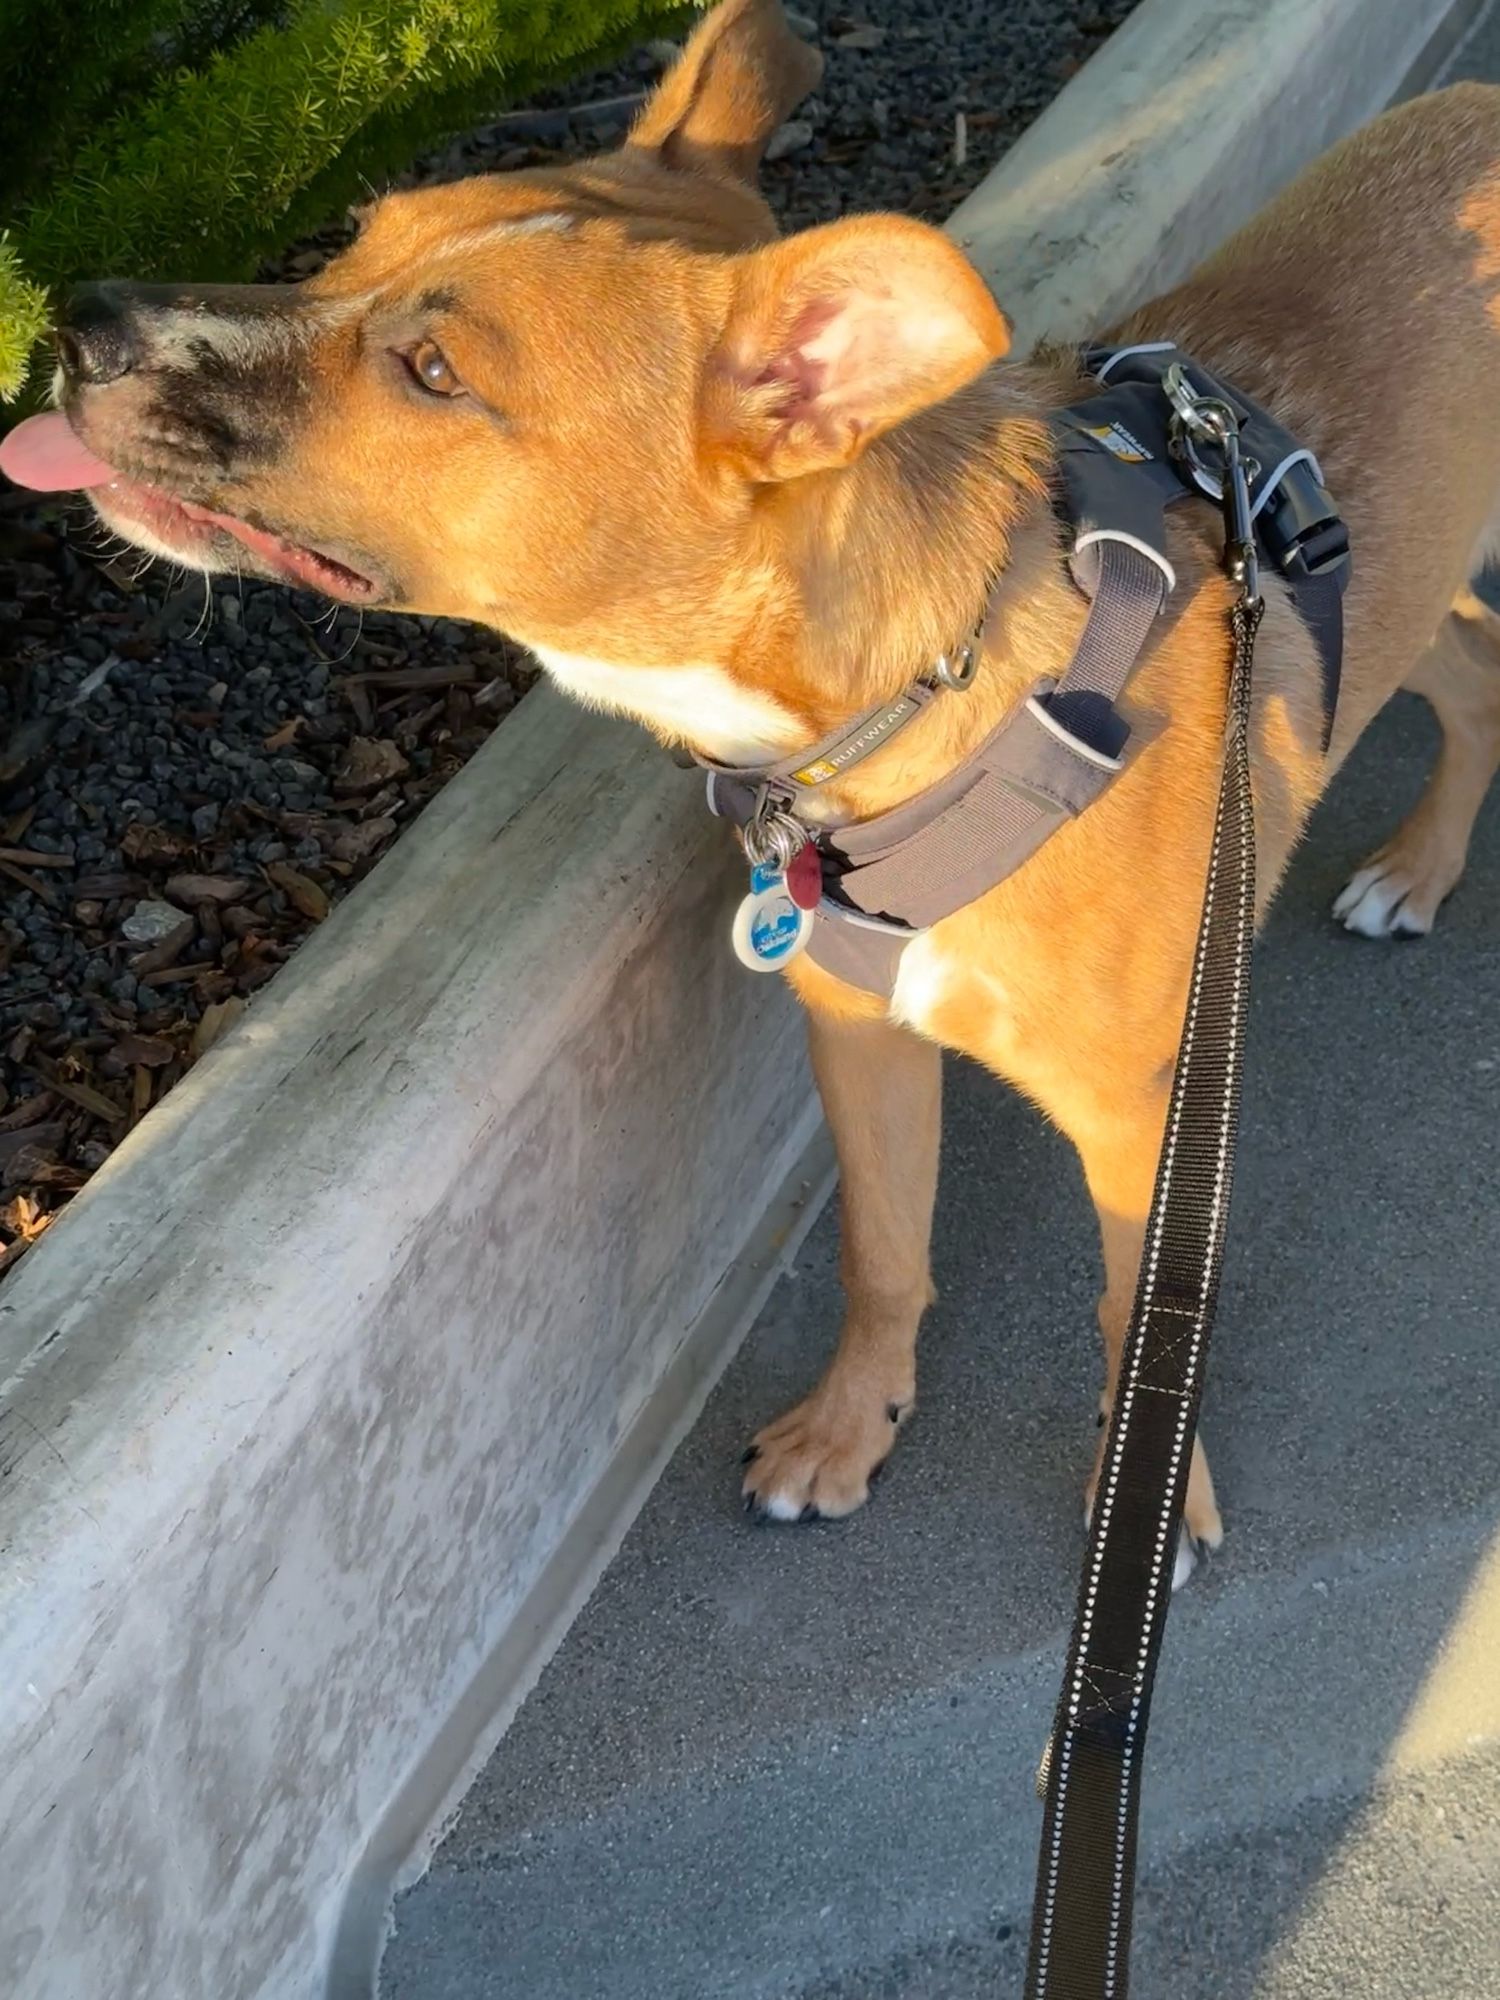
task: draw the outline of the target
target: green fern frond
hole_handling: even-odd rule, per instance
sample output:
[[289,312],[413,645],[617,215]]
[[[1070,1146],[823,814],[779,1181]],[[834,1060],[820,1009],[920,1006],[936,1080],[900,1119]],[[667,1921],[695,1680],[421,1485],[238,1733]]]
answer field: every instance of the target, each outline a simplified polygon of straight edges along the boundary
[[0,396],[9,399],[18,395],[27,377],[30,354],[46,329],[48,314],[47,292],[28,278],[6,232],[0,231]]

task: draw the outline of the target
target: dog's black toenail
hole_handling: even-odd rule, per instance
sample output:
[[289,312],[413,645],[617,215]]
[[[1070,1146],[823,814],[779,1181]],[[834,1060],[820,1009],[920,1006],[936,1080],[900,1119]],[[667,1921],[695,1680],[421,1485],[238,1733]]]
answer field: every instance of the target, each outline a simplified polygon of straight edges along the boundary
[[756,1460],[760,1454],[760,1448],[757,1444],[753,1444],[741,1454],[740,1464],[748,1465]]
[[868,1483],[871,1487],[880,1479],[884,1472],[888,1461],[883,1459],[875,1465],[868,1474]]
[[820,1511],[814,1503],[808,1502],[802,1509],[798,1517],[799,1522],[806,1523],[820,1518]]
[[1107,1414],[1101,1411],[1096,1415],[1096,1428],[1102,1428],[1106,1426],[1108,1419]]
[[900,1422],[901,1406],[895,1402],[888,1402],[887,1407],[887,1415],[890,1422],[894,1424]]

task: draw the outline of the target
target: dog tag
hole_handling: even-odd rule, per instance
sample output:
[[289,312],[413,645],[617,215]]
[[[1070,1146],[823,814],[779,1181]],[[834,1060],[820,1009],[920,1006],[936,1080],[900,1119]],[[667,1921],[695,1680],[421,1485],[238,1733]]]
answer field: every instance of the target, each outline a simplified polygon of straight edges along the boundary
[[814,920],[811,910],[799,907],[790,894],[786,876],[773,866],[752,866],[750,892],[741,902],[735,916],[732,931],[733,948],[741,963],[755,971],[779,970],[806,947]]
[[822,867],[821,856],[815,842],[808,840],[796,854],[786,870],[787,890],[799,910],[810,911],[816,909],[822,895]]

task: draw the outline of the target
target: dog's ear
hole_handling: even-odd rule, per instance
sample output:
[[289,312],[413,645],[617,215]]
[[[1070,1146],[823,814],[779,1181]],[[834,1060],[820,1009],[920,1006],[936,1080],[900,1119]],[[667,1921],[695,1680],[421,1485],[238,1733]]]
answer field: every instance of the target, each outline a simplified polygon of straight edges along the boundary
[[754,184],[767,143],[791,110],[813,89],[823,70],[822,56],[790,31],[780,0],[724,0],[695,30],[681,56],[642,110],[627,145],[650,153],[666,166]]
[[947,398],[1008,350],[1009,326],[974,267],[944,235],[924,224],[896,216],[873,215],[827,224],[741,257],[730,321],[712,365],[707,395],[711,440],[735,455],[752,478],[778,480],[849,464],[867,444],[908,417]]

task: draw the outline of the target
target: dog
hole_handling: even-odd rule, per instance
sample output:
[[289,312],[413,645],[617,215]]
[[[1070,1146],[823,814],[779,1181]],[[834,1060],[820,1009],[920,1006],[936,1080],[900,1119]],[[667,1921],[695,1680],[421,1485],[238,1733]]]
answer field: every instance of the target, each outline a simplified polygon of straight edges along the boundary
[[[699,26],[621,148],[590,161],[391,195],[371,207],[353,244],[304,285],[206,290],[107,284],[83,290],[58,326],[57,410],[13,432],[0,462],[23,485],[86,489],[107,526],[144,549],[208,572],[234,568],[315,588],[332,599],[480,621],[516,638],[581,702],[639,719],[666,744],[742,765],[796,752],[897,690],[985,616],[972,687],[931,701],[900,738],[818,794],[825,819],[856,822],[917,794],[960,763],[1037,680],[1068,662],[1086,616],[1053,518],[1054,412],[1088,388],[1072,351],[1011,359],[1003,310],[951,240],[915,220],[872,213],[781,238],[756,184],[765,145],[820,72],[774,0],[727,0]],[[1500,759],[1500,626],[1468,588],[1500,525],[1500,90],[1466,85],[1398,107],[1329,152],[1194,275],[1114,330],[1115,344],[1171,340],[1250,396],[1317,452],[1354,546],[1342,690],[1325,751],[1315,646],[1279,578],[1268,575],[1256,659],[1252,749],[1262,917],[1312,808],[1369,721],[1400,686],[1423,693],[1442,724],[1442,748],[1421,804],[1350,882],[1335,909],[1349,929],[1383,939],[1427,932],[1463,869],[1472,823]],[[1121,703],[1142,748],[1118,782],[1009,878],[907,943],[889,1000],[844,983],[802,955],[785,972],[806,1007],[813,1063],[839,1156],[845,1319],[834,1359],[814,1391],[752,1440],[742,1486],[751,1510],[780,1521],[853,1513],[913,1408],[938,1160],[941,1049],[974,1057],[1028,1095],[1077,1147],[1102,1234],[1106,1411],[1131,1308],[1182,1020],[1224,742],[1231,599],[1215,508],[1175,507],[1169,545],[1180,591]],[[1201,1441],[1192,1460],[1180,1574],[1223,1527]]]

